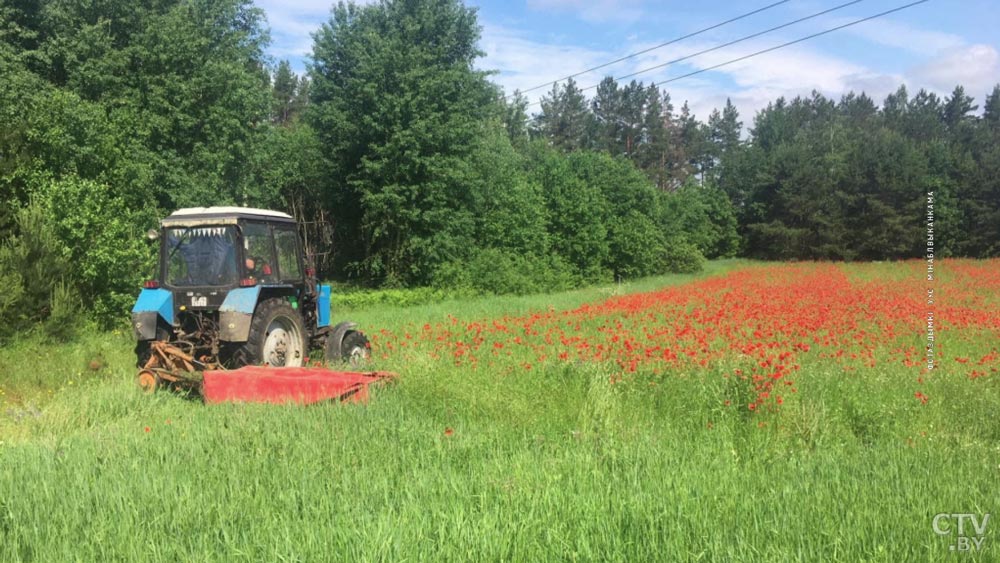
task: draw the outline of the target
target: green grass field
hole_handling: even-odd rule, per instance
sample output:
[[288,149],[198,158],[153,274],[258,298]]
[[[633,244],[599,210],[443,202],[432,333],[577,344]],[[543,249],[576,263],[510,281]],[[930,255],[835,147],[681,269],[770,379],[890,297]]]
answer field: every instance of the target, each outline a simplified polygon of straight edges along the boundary
[[[993,520],[989,521],[980,551],[960,555],[949,550],[957,536],[935,534],[931,521],[937,513],[995,513],[1000,495],[1000,380],[983,359],[985,375],[969,377],[963,357],[976,362],[997,349],[995,315],[942,325],[937,336],[943,359],[931,375],[897,361],[897,348],[922,346],[924,333],[906,330],[906,314],[895,325],[859,324],[837,343],[796,350],[793,383],[777,403],[772,394],[753,411],[745,407],[755,391],[732,373],[750,364],[749,355],[730,351],[721,331],[704,343],[705,365],[695,355],[664,367],[650,360],[631,372],[610,355],[606,362],[548,356],[547,332],[518,329],[517,336],[484,333],[482,344],[456,328],[451,339],[465,344],[440,346],[431,336],[451,326],[552,314],[551,324],[596,341],[604,328],[642,321],[650,332],[673,321],[668,317],[627,313],[559,317],[559,312],[620,296],[668,288],[678,308],[710,329],[731,321],[706,319],[710,299],[722,299],[723,311],[747,310],[765,320],[802,314],[768,309],[785,282],[771,287],[766,266],[736,261],[712,263],[701,276],[671,276],[553,295],[467,299],[422,306],[335,312],[335,319],[351,317],[375,337],[375,367],[401,373],[398,383],[378,391],[369,405],[206,405],[164,391],[148,397],[135,388],[131,336],[123,333],[96,333],[70,345],[52,345],[32,337],[0,349],[0,561],[523,561],[566,560],[899,561],[1000,559]],[[843,265],[845,289],[878,280],[887,287],[907,281],[912,264]],[[941,315],[961,297],[967,309],[997,308],[997,298],[979,285],[941,280]],[[738,284],[710,293],[714,283],[744,272],[762,285],[762,300],[740,305]],[[875,288],[858,290],[876,297],[863,307],[845,299],[843,307],[899,309],[910,289],[882,297]],[[835,348],[858,353],[858,362],[834,360]],[[827,294],[806,310],[822,310],[835,296]],[[995,272],[997,262],[968,263],[969,267]],[[809,285],[794,301],[812,300]],[[762,343],[784,338],[762,335]]]

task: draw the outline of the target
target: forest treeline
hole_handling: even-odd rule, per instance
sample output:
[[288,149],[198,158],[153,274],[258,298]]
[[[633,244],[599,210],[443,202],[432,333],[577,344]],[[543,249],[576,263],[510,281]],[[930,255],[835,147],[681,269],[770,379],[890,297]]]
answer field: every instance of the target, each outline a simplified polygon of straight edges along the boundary
[[386,0],[370,5],[339,4],[314,36],[310,67],[302,77],[267,57],[268,29],[262,11],[246,0],[103,0],[85,3],[0,0],[0,320],[8,333],[43,322],[57,335],[84,303],[98,320],[124,319],[141,280],[153,274],[152,252],[142,236],[160,217],[179,207],[234,204],[287,210],[299,218],[323,275],[369,285],[458,287],[498,293],[541,291],[670,271],[697,271],[704,259],[740,255],[771,259],[894,259],[920,256],[924,246],[926,193],[936,192],[938,253],[980,257],[1000,254],[1000,86],[987,94],[981,109],[959,85],[948,97],[902,88],[879,103],[860,93],[833,100],[819,95],[772,102],[745,125],[731,102],[701,121],[655,86],[605,79],[589,100],[572,81],[554,86],[534,112],[520,93],[506,95],[479,66],[479,30],[475,11],[456,0]]

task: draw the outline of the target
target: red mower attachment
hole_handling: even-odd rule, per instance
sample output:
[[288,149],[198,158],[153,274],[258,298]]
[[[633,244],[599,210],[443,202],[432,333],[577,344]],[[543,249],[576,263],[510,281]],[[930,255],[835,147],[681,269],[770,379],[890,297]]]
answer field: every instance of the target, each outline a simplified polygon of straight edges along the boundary
[[289,403],[309,404],[329,400],[337,400],[345,402],[368,402],[370,385],[383,383],[394,378],[394,374],[387,372],[360,372],[334,371],[329,369],[304,367],[296,368],[273,368],[262,366],[247,366],[234,370],[213,370],[203,372],[202,394],[206,403],[212,404],[224,402],[260,402],[276,404]]
[[214,363],[204,362],[195,358],[173,345],[158,341],[151,343],[150,357],[136,379],[141,387],[149,393],[166,386],[198,392],[208,404],[235,402],[283,404],[287,403],[308,404],[324,401],[367,403],[370,386],[394,380],[396,375],[389,372],[366,372],[338,371],[322,367],[287,367],[247,366],[229,371]]

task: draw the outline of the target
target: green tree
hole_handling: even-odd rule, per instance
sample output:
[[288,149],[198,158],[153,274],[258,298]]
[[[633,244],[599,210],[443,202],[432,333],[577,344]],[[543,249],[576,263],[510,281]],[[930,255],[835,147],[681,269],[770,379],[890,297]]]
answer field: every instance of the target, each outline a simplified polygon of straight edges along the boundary
[[[6,7],[9,19],[0,39],[15,56],[0,69],[16,103],[6,107],[27,109],[20,127],[44,131],[43,135],[23,134],[32,143],[18,149],[32,156],[39,170],[59,177],[72,175],[105,183],[134,206],[156,204],[166,207],[240,201],[250,177],[243,165],[254,151],[258,125],[269,112],[268,89],[263,77],[263,49],[268,39],[261,12],[247,0],[200,0],[141,3],[111,0],[94,4],[45,0]],[[29,185],[23,173],[15,182]]]
[[742,127],[738,111],[728,97],[721,113],[715,109],[710,116],[708,124],[710,133],[709,138],[710,142],[716,147],[716,151],[720,158],[725,154],[735,150],[739,147]]
[[719,174],[715,169],[738,150],[743,125],[739,118],[738,111],[728,97],[721,113],[716,109],[710,114],[707,126],[707,143],[708,163],[703,173],[709,176],[712,182],[716,184]]
[[1000,84],[997,84],[986,98],[984,108],[983,121],[986,127],[991,128],[995,128],[1000,125]]
[[514,149],[499,123],[486,123],[470,157],[470,173],[467,184],[470,208],[475,218],[475,239],[478,247],[503,249],[522,255],[543,256],[549,253],[550,247],[546,224],[545,202],[540,184],[530,179],[526,171],[524,157]]
[[286,125],[294,119],[300,109],[300,100],[298,96],[299,84],[298,77],[293,73],[288,60],[282,60],[277,69],[272,84],[272,95],[273,99],[272,120],[275,124]]
[[953,131],[964,123],[968,123],[973,118],[970,114],[978,109],[978,106],[974,104],[974,99],[970,96],[966,95],[963,87],[959,84],[953,91],[952,95],[945,100],[942,110],[942,116],[946,127]]
[[106,326],[119,322],[135,298],[136,290],[153,272],[154,251],[144,238],[145,230],[155,225],[156,217],[147,209],[131,210],[123,199],[113,196],[107,187],[92,181],[67,178],[49,185],[42,194],[47,215],[44,222],[50,224],[63,247],[71,265],[66,274],[66,280],[91,301],[94,317]]
[[[590,281],[604,280],[608,278],[606,266],[609,256],[609,247],[604,209],[606,201],[597,186],[582,180],[576,173],[573,165],[567,157],[555,149],[543,144],[534,143],[530,148],[528,165],[531,180],[541,186],[546,208],[546,222],[552,251],[570,263],[580,278]],[[595,153],[580,153],[575,162],[588,158]]]
[[538,135],[545,139],[553,146],[565,151],[571,151],[587,147],[590,143],[590,134],[592,127],[592,117],[585,97],[571,77],[564,85],[554,84],[550,93],[541,99],[541,112],[535,116],[534,125]]
[[622,140],[623,136],[623,123],[622,115],[623,95],[613,77],[607,76],[599,83],[594,96],[590,103],[593,119],[593,137],[592,142],[593,148],[607,152],[613,155],[623,154]]
[[528,100],[518,89],[513,94],[509,99],[505,98],[500,98],[502,110],[503,123],[511,143],[516,147],[523,149],[530,138],[529,131],[529,117],[527,112]]
[[643,142],[637,151],[635,162],[643,170],[659,189],[666,190],[672,188],[671,170],[676,159],[672,156],[672,132],[673,110],[669,94],[662,95],[655,84],[650,84],[646,90],[646,106],[643,118]]
[[16,234],[10,236],[0,243],[0,281],[4,290],[0,293],[0,336],[7,336],[24,331],[49,317],[52,307],[52,296],[57,286],[72,269],[67,256],[69,249],[60,241],[48,219],[44,204],[34,198],[26,205],[18,209],[15,214]]
[[611,271],[616,278],[628,278],[662,272],[663,265],[664,235],[658,224],[660,216],[660,194],[646,176],[631,162],[624,158],[613,158],[605,153],[590,151],[581,151],[568,155],[569,166],[580,182],[596,192],[601,199],[599,218],[607,233],[608,253],[602,269]]
[[710,158],[706,140],[706,129],[695,117],[691,112],[688,104],[685,100],[677,120],[676,142],[679,146],[678,154],[682,155],[683,161],[679,163],[680,176],[685,178],[691,175],[701,174]]
[[472,247],[475,219],[470,211],[466,186],[469,156],[484,119],[495,113],[497,91],[473,65],[481,54],[477,47],[479,32],[475,12],[457,0],[386,0],[374,5],[337,4],[331,17],[316,34],[311,69],[310,118],[330,162],[330,190],[335,193],[338,240],[349,249],[341,254],[358,274],[389,284],[429,282],[436,267],[462,256]]
[[662,222],[670,240],[682,240],[694,246],[701,255],[711,259],[734,257],[741,248],[736,215],[726,194],[717,188],[707,185],[703,186],[693,182],[689,182],[675,191],[666,195]]

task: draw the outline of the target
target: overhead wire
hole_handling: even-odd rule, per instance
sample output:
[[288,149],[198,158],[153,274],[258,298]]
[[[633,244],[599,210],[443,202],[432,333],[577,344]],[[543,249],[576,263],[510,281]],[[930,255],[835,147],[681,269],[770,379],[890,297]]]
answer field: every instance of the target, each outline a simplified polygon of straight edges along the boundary
[[[916,0],[916,1],[828,29],[749,54],[663,81],[655,83],[656,86],[670,83],[739,62],[799,43],[894,13],[925,3],[931,0]],[[860,2],[865,0],[854,0],[794,21],[753,34],[677,59],[615,78],[616,81],[661,68],[699,56],[756,37],[805,21]],[[596,88],[598,84],[579,89],[582,92]],[[528,104],[528,108],[540,104],[541,100]]]
[[658,86],[670,83],[699,74],[713,70],[732,64],[746,60],[753,57],[777,50],[840,30],[869,21],[925,3],[931,0],[919,0],[863,18],[838,26],[759,51],[721,63],[666,80],[658,82],[654,85]]
[[[621,80],[635,76],[650,71],[668,66],[705,54],[752,39],[801,23],[859,3],[865,0],[851,0],[822,11],[757,32],[689,55],[663,63],[649,67],[621,76],[615,78],[615,80]],[[585,88],[584,90],[595,88],[596,85]]]
[[[684,40],[707,32],[765,11],[789,2],[790,0],[781,0],[768,5],[732,18],[722,22],[665,42],[627,55],[621,57],[612,61],[583,70],[567,76],[519,91],[522,94],[540,89],[548,86],[555,82],[559,82],[598,70]],[[515,93],[505,97],[510,98],[517,94]]]
[[[614,78],[618,81],[672,65],[752,39],[801,23],[859,3],[865,0],[851,0],[838,5],[800,18],[748,35],[678,58]],[[600,84],[592,84],[579,90],[583,92],[597,88]],[[540,104],[540,100],[528,105],[530,106]]]

